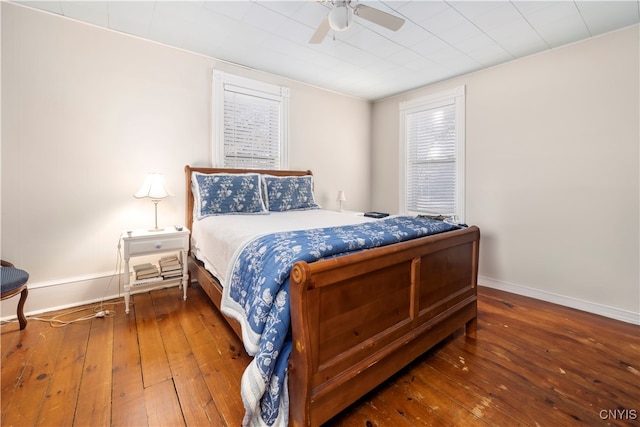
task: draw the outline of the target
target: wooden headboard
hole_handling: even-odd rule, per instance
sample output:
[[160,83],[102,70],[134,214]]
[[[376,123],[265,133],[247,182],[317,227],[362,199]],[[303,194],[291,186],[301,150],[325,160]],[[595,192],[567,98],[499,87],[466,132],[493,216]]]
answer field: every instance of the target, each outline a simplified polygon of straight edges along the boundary
[[303,171],[285,170],[273,170],[251,169],[220,168],[198,167],[192,167],[188,165],[185,166],[186,198],[185,224],[188,229],[192,231],[193,220],[194,198],[192,190],[192,181],[191,183],[192,172],[198,172],[206,174],[221,173],[235,173],[239,174],[246,173],[254,173],[267,174],[277,176],[298,176],[313,175],[310,170]]

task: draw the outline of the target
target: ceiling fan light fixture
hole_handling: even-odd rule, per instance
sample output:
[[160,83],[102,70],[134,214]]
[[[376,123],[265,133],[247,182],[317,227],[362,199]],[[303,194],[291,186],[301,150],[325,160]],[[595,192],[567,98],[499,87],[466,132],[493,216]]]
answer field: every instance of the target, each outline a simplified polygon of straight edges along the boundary
[[353,11],[350,7],[344,6],[338,6],[329,12],[328,19],[330,28],[335,31],[344,31],[348,29],[353,21]]

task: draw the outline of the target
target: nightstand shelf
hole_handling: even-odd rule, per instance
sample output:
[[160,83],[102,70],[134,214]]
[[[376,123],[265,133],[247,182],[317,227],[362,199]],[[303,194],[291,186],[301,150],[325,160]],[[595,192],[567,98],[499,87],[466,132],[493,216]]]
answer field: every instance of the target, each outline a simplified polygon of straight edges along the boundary
[[[179,278],[164,279],[163,277],[153,277],[155,278],[136,280],[130,280],[130,288],[137,288],[141,286],[150,285],[168,282],[174,282],[178,279],[181,279],[181,277]],[[129,274],[133,276],[133,273]]]
[[[123,233],[121,237],[123,242],[124,254],[124,286],[125,312],[129,314],[130,297],[132,293],[147,291],[152,289],[177,285],[183,289],[183,299],[187,299],[188,274],[187,257],[189,246],[189,237],[190,231],[184,227],[180,230],[173,227],[168,227],[160,231],[138,230]],[[179,253],[182,262],[181,269],[181,274],[175,277],[157,277],[135,280],[130,265],[131,258],[136,257],[169,253],[167,252]]]

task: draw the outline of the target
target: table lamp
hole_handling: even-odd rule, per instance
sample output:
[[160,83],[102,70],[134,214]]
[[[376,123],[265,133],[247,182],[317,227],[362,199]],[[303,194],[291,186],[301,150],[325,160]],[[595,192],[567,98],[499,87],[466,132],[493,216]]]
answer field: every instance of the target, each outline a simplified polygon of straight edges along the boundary
[[343,190],[339,190],[338,192],[337,199],[336,199],[339,203],[339,211],[342,212],[343,210],[343,202],[347,201],[346,200],[345,192]]
[[173,195],[166,186],[163,175],[158,173],[149,173],[146,178],[141,188],[134,195],[135,198],[150,198],[155,206],[155,228],[148,231],[160,231],[164,229],[158,228],[157,213],[157,206],[161,199]]

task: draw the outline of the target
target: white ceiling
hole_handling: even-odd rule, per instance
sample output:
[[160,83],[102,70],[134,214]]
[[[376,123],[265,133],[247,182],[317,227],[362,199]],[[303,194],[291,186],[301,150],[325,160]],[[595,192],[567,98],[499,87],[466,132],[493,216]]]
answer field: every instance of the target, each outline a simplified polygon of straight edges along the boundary
[[601,34],[640,22],[640,0],[606,1],[386,1],[360,1],[365,4],[402,17],[407,21],[399,31],[394,32],[356,17],[353,27],[344,32],[330,33],[321,44],[309,44],[308,40],[330,9],[327,3],[310,0],[280,1],[259,0],[207,1],[16,1],[14,2],[231,62],[365,99],[374,100]]

